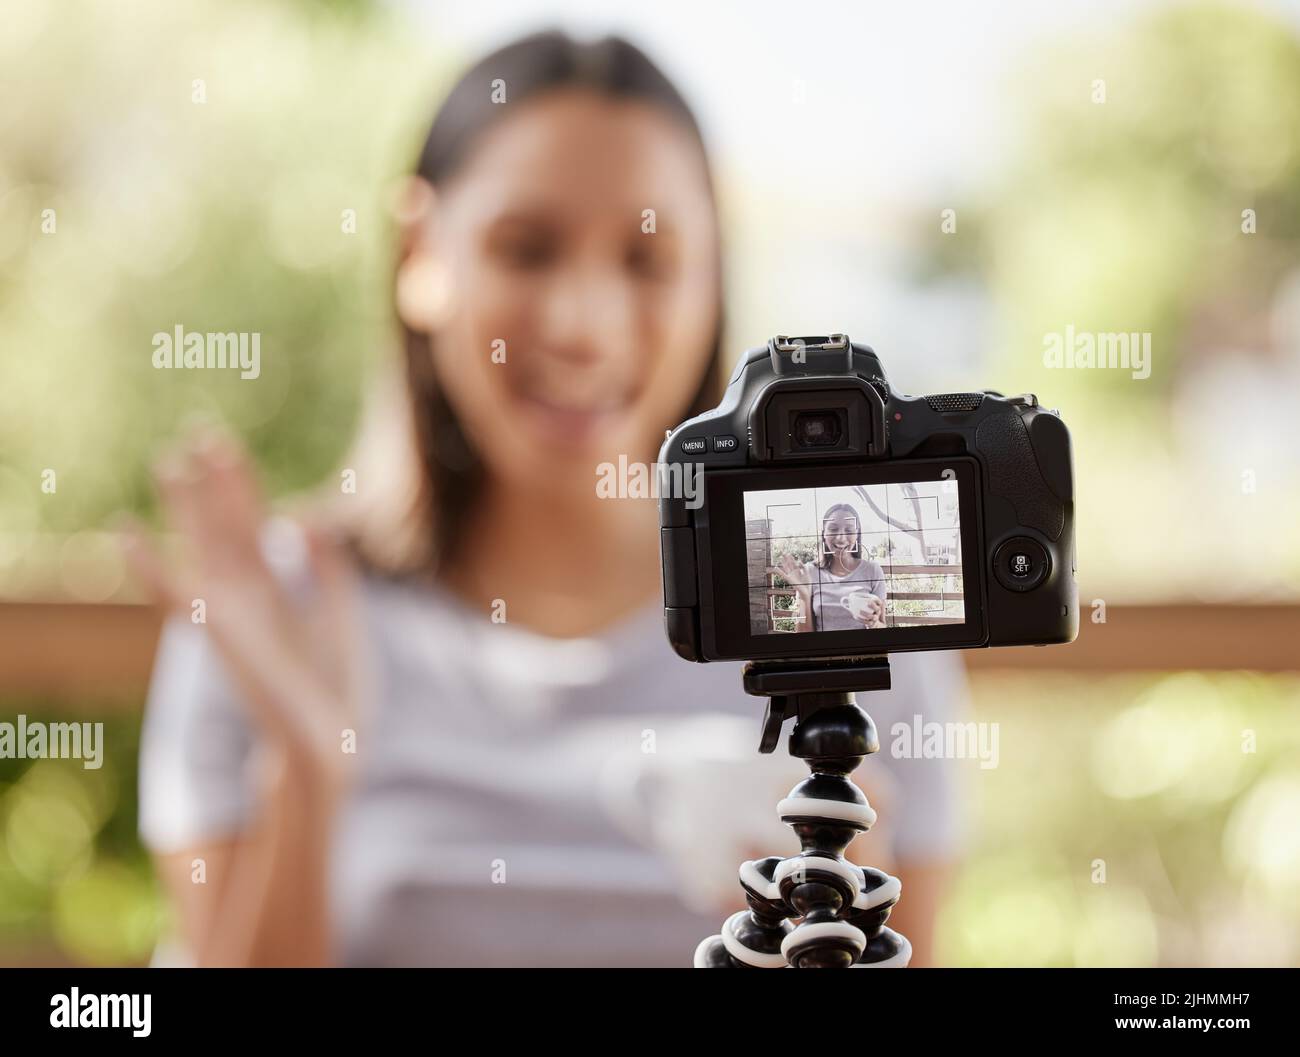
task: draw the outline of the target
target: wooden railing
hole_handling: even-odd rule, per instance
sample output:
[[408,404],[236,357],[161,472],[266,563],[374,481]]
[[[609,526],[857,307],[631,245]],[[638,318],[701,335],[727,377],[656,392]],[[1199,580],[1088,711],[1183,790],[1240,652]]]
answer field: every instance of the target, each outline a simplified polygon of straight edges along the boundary
[[[961,565],[881,564],[882,570],[887,577],[896,573],[939,576],[952,575],[961,575]],[[777,588],[771,585],[773,576],[784,576],[778,567],[768,566],[767,609],[774,619],[794,619],[797,613],[791,609],[777,608],[772,604],[776,598],[793,594],[794,587]],[[963,601],[964,591],[891,591],[887,592],[890,599],[925,601]],[[964,617],[896,614],[888,619],[895,625],[942,625],[964,623]]]
[[[1069,646],[1005,648],[961,651],[972,673],[1003,669],[1032,671],[1133,672],[1190,669],[1214,670],[1245,669],[1266,672],[1300,672],[1300,604],[1242,605],[1112,605],[1108,609],[1106,623],[1093,623],[1085,610],[1078,640]],[[0,602],[0,697],[82,698],[108,708],[136,709],[147,684],[160,625],[159,613],[145,606],[128,604],[35,603]]]

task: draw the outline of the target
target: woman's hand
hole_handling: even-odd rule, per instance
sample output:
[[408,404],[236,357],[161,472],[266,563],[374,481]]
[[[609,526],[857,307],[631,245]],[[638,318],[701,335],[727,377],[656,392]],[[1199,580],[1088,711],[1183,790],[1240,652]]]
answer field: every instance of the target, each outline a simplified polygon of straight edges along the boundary
[[175,567],[165,561],[156,544],[137,527],[128,531],[125,547],[128,560],[157,603],[189,618],[198,599],[204,602],[206,628],[266,743],[295,767],[307,767],[333,791],[341,792],[350,778],[353,753],[343,751],[344,731],[355,731],[359,717],[361,678],[355,573],[341,548],[319,531],[304,528],[315,593],[309,609],[290,598],[265,561],[259,540],[266,512],[248,457],[235,438],[208,428],[157,468],[156,480],[169,526],[182,538],[182,559]]
[[865,620],[868,626],[873,626],[884,617],[884,602],[880,597],[874,594],[870,594],[864,607],[864,614]]
[[801,582],[803,578],[801,575],[803,570],[802,566],[793,555],[787,552],[781,556],[779,568],[782,575],[791,586],[795,587],[804,586]]
[[811,591],[811,586],[808,582],[804,564],[800,562],[790,553],[786,553],[780,558],[779,570],[786,581],[795,590],[807,601],[810,597]]
[[854,618],[868,628],[879,627],[883,623],[884,611],[884,602],[878,595],[868,593],[863,596],[853,596],[862,598],[861,603],[852,607],[852,614]]
[[800,603],[797,609],[796,624],[799,629],[810,625],[812,618],[811,586],[805,582],[804,567],[793,555],[787,552],[780,558],[779,570],[786,581],[794,590]]

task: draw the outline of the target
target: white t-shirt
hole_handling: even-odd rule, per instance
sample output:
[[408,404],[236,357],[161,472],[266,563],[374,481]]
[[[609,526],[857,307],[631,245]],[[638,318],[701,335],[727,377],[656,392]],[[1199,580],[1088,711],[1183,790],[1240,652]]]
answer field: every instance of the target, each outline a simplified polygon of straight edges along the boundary
[[[366,578],[363,588],[366,643],[378,681],[370,725],[357,731],[358,779],[338,821],[331,866],[331,911],[348,965],[688,965],[697,941],[719,929],[728,902],[743,906],[735,874],[743,858],[797,852],[797,839],[776,817],[776,803],[808,770],[781,747],[769,757],[756,752],[765,701],[742,692],[740,664],[693,664],[676,657],[666,641],[659,607],[643,609],[595,637],[560,641],[491,619],[447,591]],[[157,852],[184,850],[241,828],[250,817],[251,726],[201,625],[176,620],[164,628],[142,733],[139,825],[144,842]],[[959,761],[895,759],[888,748],[892,723],[958,719],[966,706],[960,659],[938,653],[893,657],[893,690],[859,698],[877,724],[882,748],[854,772],[860,786],[893,789],[894,852],[902,858],[949,858],[961,840],[954,784]],[[854,843],[867,851],[880,834],[866,833]]]
[[839,576],[829,567],[821,568],[811,561],[804,564],[805,582],[809,584],[815,631],[860,630],[864,627],[844,605],[853,594],[875,594],[883,602],[886,598],[886,579],[881,565],[869,558],[861,559],[855,568],[844,576]]

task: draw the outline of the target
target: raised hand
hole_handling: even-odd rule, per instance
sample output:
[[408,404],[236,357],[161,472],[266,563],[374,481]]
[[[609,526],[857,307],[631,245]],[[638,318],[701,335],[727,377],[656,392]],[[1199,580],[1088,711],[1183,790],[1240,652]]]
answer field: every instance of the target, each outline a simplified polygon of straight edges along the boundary
[[342,788],[350,778],[352,754],[343,752],[344,731],[355,731],[360,718],[363,688],[356,575],[342,549],[322,532],[303,526],[313,584],[310,599],[293,599],[262,556],[261,535],[266,513],[249,459],[237,440],[209,427],[160,465],[155,476],[169,526],[181,538],[179,561],[167,562],[155,541],[136,525],[126,533],[125,550],[130,564],[156,602],[188,618],[195,600],[203,599],[207,631],[262,736],[272,745]]

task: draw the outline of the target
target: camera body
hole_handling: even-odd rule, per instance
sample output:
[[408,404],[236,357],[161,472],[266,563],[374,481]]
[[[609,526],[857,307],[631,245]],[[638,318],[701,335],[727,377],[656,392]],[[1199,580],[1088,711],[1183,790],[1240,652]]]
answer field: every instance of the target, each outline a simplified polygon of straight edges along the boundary
[[735,368],[719,406],[670,430],[659,455],[659,502],[666,630],[678,655],[693,661],[854,658],[902,651],[1071,642],[1078,629],[1071,445],[1065,423],[1030,395],[1009,397],[990,391],[908,397],[892,390],[876,352],[840,334],[795,338],[780,336],[747,351]]

